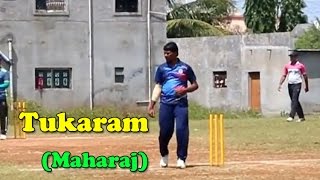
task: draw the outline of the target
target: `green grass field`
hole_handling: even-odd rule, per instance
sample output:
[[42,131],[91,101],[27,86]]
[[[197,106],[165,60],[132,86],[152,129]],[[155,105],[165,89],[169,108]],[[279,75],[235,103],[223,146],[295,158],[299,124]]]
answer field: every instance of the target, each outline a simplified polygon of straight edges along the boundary
[[[250,152],[259,154],[263,154],[265,159],[269,153],[271,155],[278,154],[282,155],[289,154],[293,155],[300,154],[317,153],[319,156],[320,144],[320,137],[319,133],[320,119],[319,115],[306,116],[307,120],[301,123],[293,122],[286,122],[286,117],[278,117],[268,118],[262,117],[257,114],[250,112],[224,112],[226,118],[224,119],[225,125],[225,135],[226,163],[237,159],[234,154],[239,154],[239,156],[245,156],[240,152],[248,152],[250,156],[254,156]],[[22,164],[17,164],[0,160],[0,179],[23,179],[27,178],[34,179],[83,179],[94,177],[101,177],[105,178],[110,177],[116,178],[118,173],[119,177],[129,176],[134,176],[124,172],[122,175],[118,172],[113,176],[108,172],[104,170],[99,171],[73,170],[71,174],[70,171],[60,171],[50,174],[40,171],[20,171],[18,169],[29,168]],[[190,138],[195,140],[190,142],[190,148],[198,148],[202,150],[208,150],[208,113],[221,112],[202,108],[193,104],[190,108]],[[85,109],[68,111],[70,116],[74,117],[89,116],[120,116],[145,116],[143,111],[136,112],[134,111],[121,112],[114,110],[100,108],[96,110],[92,113]],[[149,126],[150,132],[146,134],[130,134],[133,138],[142,139],[145,137],[154,141],[154,148],[157,148],[157,138],[158,128],[157,119],[149,119]],[[100,136],[110,137],[119,136],[119,143],[121,143],[120,137],[124,134],[110,134],[106,132],[105,133],[93,134],[68,133],[68,136]],[[148,174],[145,178],[158,177],[168,178],[170,174],[165,174],[157,170]],[[61,136],[61,134],[54,134],[46,135],[40,132],[33,134],[28,134],[27,137],[36,137]],[[54,116],[55,112],[39,110],[43,116]],[[199,179],[207,177],[206,172],[202,175],[195,167],[190,173],[197,170]],[[11,152],[6,152],[0,150],[1,156]],[[0,142],[0,147],[4,148],[3,142]],[[10,146],[9,139],[5,146]],[[14,147],[11,147],[12,152],[14,152]],[[277,170],[270,172],[275,174]],[[158,161],[158,159],[154,159],[151,161]],[[81,175],[77,174],[77,172],[81,172]],[[172,173],[170,177],[175,177]],[[172,142],[176,141],[173,137]],[[144,175],[135,175],[141,177]],[[239,177],[236,175],[230,177]],[[251,178],[242,178],[246,180]],[[230,176],[222,177],[222,179]],[[283,156],[284,160],[287,157]],[[190,179],[195,178],[190,176]],[[242,179],[240,176],[238,179]]]
[[[227,145],[237,148],[258,148],[276,150],[302,150],[308,148],[312,149],[319,148],[320,136],[317,127],[320,127],[320,115],[307,116],[307,121],[300,123],[293,122],[289,123],[285,121],[286,117],[276,117],[268,118],[262,117],[258,114],[253,112],[232,112],[209,109],[200,106],[194,103],[191,103],[190,108],[190,130],[192,136],[204,136],[208,135],[208,118],[210,113],[223,113],[225,118],[225,133]],[[82,117],[126,117],[130,116],[147,117],[145,111],[140,109],[129,109],[126,111],[118,107],[99,107],[93,111],[83,108],[70,109],[66,113],[71,117],[79,118]],[[27,105],[27,111],[38,111],[40,116],[49,117],[47,116],[54,117],[57,112],[61,112],[61,110],[51,111],[42,108],[32,102]],[[150,133],[157,133],[158,129],[157,118],[149,118]],[[96,135],[104,137],[104,133]],[[79,135],[75,133],[68,133],[74,135]],[[41,133],[37,133],[37,135],[44,135]]]

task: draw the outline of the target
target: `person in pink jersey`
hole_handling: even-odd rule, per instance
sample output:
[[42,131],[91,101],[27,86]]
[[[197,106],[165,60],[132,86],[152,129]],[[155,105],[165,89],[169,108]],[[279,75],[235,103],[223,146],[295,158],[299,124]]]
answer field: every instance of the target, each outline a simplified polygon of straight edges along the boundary
[[298,54],[296,51],[294,51],[290,53],[290,62],[285,65],[283,69],[283,73],[281,77],[280,82],[278,89],[280,91],[283,83],[288,76],[288,88],[289,94],[291,101],[291,111],[287,120],[288,121],[290,122],[294,120],[296,114],[297,112],[298,118],[297,122],[301,122],[306,120],[304,114],[303,109],[299,101],[299,97],[302,85],[302,82],[304,78],[305,84],[305,92],[309,92],[308,79],[306,69],[304,64],[300,62],[299,63]]

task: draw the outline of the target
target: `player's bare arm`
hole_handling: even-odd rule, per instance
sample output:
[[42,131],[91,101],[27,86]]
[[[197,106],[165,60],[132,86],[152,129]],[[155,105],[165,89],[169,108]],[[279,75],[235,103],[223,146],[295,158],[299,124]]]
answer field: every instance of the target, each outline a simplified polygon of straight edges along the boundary
[[193,92],[199,88],[197,81],[196,80],[190,83],[192,84],[186,88],[187,93],[192,92]]
[[282,90],[281,89],[281,87],[284,82],[286,78],[288,73],[288,68],[287,70],[286,65],[283,69],[283,73],[280,79],[279,86],[278,87],[278,91]]
[[149,103],[148,109],[148,113],[150,117],[154,117],[155,116],[155,112],[154,108],[156,103],[160,97],[161,93],[161,86],[160,84],[156,84],[153,90],[151,100]]
[[285,80],[287,75],[282,75],[280,79],[278,90],[279,92],[281,89],[281,87]]
[[189,66],[189,67],[186,73],[188,77],[188,81],[190,82],[190,86],[185,87],[181,86],[181,87],[176,89],[176,91],[178,95],[182,95],[193,92],[199,88],[199,86],[196,80],[196,77],[192,68],[192,67]]
[[281,87],[284,82],[286,78],[286,75],[282,75],[280,79],[279,85],[279,89],[281,89]]
[[191,85],[185,88],[186,87],[182,87],[182,86],[175,89],[177,94],[179,95],[183,95],[187,93],[190,93],[198,89],[199,86],[198,85],[197,81],[193,81],[192,83],[191,81]]

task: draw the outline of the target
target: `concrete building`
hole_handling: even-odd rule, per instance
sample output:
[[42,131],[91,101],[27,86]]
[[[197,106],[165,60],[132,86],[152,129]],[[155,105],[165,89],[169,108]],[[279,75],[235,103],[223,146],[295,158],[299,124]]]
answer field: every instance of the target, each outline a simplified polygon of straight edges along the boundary
[[[139,102],[147,102],[152,89],[154,73],[158,65],[164,62],[162,48],[167,41],[176,41],[180,47],[180,58],[194,67],[200,86],[198,91],[190,95],[190,99],[208,107],[235,109],[258,109],[264,114],[278,114],[282,111],[288,112],[291,106],[285,85],[282,92],[278,92],[277,88],[283,65],[288,61],[288,50],[293,48],[294,41],[309,25],[302,28],[297,27],[293,32],[283,33],[240,35],[217,37],[166,39],[165,1],[152,1],[150,19],[148,15],[148,0],[142,0],[131,1],[126,5],[127,1],[115,0],[110,1],[98,0],[93,1],[92,8],[89,8],[89,0],[54,0],[49,1],[41,0],[16,0],[14,1],[3,1],[0,5],[0,51],[13,59],[14,64],[12,72],[14,99],[23,99],[35,101],[50,108],[58,108],[80,106],[93,106],[104,105],[113,103],[129,105],[135,105]],[[320,69],[319,52],[312,52],[304,50],[300,52],[310,74],[310,93],[301,95],[301,100],[306,112],[315,112],[320,110],[320,98],[319,94],[320,80],[318,69]],[[7,39],[12,39],[12,51],[9,44]]]
[[[180,58],[193,66],[198,77],[199,87],[198,91],[189,95],[190,99],[208,107],[239,110],[247,110],[251,109],[260,111],[263,115],[279,115],[283,112],[289,113],[290,107],[290,100],[287,88],[287,83],[284,83],[281,93],[277,90],[280,78],[285,64],[289,62],[288,54],[294,47],[295,38],[304,32],[299,26],[293,32],[281,33],[239,35],[220,37],[187,38],[175,39],[170,39],[177,42],[180,47]],[[311,113],[320,112],[320,98],[319,94],[320,82],[320,76],[319,72],[320,66],[320,52],[317,50],[300,50],[300,59],[306,66],[309,76],[309,82],[310,92],[307,93],[301,92],[300,99],[306,113]]]
[[246,27],[244,16],[239,11],[235,10],[231,15],[225,18],[225,22],[227,23],[228,30],[229,30],[235,34],[242,34],[246,32],[247,30],[247,25]]
[[[1,33],[0,50],[8,56],[9,48],[7,40],[12,38],[12,59],[14,63],[13,70],[13,81],[14,99],[22,99],[33,100],[46,106],[52,108],[75,106],[89,106],[107,104],[113,102],[125,103],[148,100],[150,83],[152,81],[154,62],[162,62],[162,47],[166,40],[166,28],[165,16],[160,13],[165,13],[166,1],[152,1],[150,11],[148,9],[148,0],[134,0],[130,1],[114,0],[96,0],[89,6],[90,0],[79,0],[75,1],[67,0],[16,0],[14,1],[2,1],[0,5],[0,21]],[[151,10],[150,21],[148,15]]]

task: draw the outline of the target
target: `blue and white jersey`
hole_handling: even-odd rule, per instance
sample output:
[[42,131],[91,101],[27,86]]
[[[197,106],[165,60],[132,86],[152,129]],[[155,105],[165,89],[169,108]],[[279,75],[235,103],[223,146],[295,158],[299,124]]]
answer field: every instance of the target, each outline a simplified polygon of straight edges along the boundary
[[187,95],[180,96],[176,94],[176,93],[175,89],[180,86],[187,87],[188,85],[188,81],[192,83],[196,80],[196,77],[192,67],[178,59],[177,63],[172,68],[168,63],[164,63],[159,66],[156,72],[155,78],[155,82],[158,84],[162,85],[162,87],[160,99],[160,103],[171,104],[175,104],[188,105]]
[[7,94],[6,89],[8,88],[10,80],[9,73],[8,71],[2,68],[0,68],[0,100],[5,100],[7,95],[6,92]]

